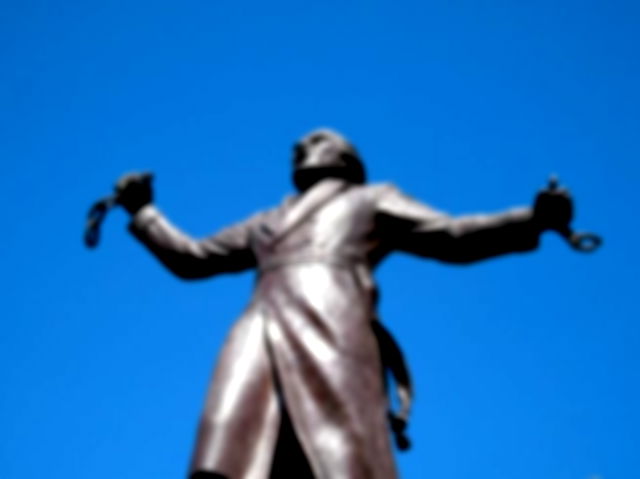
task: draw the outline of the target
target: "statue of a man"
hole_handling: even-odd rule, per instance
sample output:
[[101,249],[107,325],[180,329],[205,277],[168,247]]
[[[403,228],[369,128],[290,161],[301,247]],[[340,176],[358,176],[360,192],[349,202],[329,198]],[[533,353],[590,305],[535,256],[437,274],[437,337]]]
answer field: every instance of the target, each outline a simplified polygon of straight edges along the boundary
[[220,355],[200,423],[190,474],[190,478],[265,479],[270,477],[305,479],[388,479],[397,478],[386,421],[388,405],[381,372],[381,353],[371,323],[376,319],[376,286],[372,276],[374,268],[390,253],[398,250],[451,263],[469,263],[503,254],[535,250],[543,230],[565,231],[572,217],[572,202],[566,191],[550,190],[539,193],[533,208],[514,209],[500,214],[451,217],[411,198],[390,184],[366,184],[365,170],[356,149],[340,135],[330,130],[318,130],[307,135],[295,145],[293,160],[294,182],[300,193],[277,206],[202,240],[194,240],[173,226],[152,203],[151,185],[130,174],[119,182],[119,203],[133,215],[129,230],[172,272],[185,280],[257,268],[258,276],[251,302],[233,328]]

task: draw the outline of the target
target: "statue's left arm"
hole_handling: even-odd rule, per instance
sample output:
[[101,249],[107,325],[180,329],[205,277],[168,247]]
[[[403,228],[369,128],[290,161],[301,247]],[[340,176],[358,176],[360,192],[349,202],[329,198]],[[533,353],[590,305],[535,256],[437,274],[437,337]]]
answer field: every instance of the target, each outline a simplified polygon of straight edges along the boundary
[[390,248],[451,263],[468,263],[509,253],[531,251],[537,248],[542,229],[533,208],[517,208],[494,214],[479,214],[454,217],[436,210],[404,194],[392,185],[385,185],[380,192],[377,203],[377,220],[381,233]]

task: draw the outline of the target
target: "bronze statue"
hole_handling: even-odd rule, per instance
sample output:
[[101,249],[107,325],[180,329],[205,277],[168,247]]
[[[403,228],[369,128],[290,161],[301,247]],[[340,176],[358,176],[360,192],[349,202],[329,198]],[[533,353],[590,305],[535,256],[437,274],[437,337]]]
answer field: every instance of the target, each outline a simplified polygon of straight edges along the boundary
[[534,206],[490,215],[475,215],[453,218],[407,196],[391,184],[366,184],[365,169],[356,149],[340,135],[330,130],[319,130],[306,135],[295,147],[293,156],[294,182],[300,193],[278,205],[203,240],[194,240],[171,224],[153,204],[150,176],[126,174],[117,185],[117,195],[102,205],[100,216],[113,204],[120,204],[133,215],[129,231],[175,274],[183,279],[204,278],[219,274],[257,268],[256,290],[244,313],[233,328],[220,355],[202,416],[190,471],[190,478],[260,479],[272,478],[363,479],[397,477],[387,425],[387,402],[382,370],[386,365],[396,377],[403,411],[390,417],[401,446],[408,446],[401,434],[407,418],[411,392],[410,382],[400,351],[376,317],[377,290],[371,272],[393,250],[452,263],[470,263],[503,254],[536,250],[541,232],[553,230],[570,239],[574,247],[584,250],[597,247],[598,238],[573,234],[569,228],[572,217],[572,201],[567,191],[552,186],[537,195]]

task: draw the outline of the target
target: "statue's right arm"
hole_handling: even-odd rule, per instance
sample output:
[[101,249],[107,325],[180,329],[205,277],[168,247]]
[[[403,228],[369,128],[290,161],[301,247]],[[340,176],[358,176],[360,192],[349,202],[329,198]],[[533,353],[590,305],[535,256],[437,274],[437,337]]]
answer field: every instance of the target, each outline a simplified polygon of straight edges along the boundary
[[194,279],[203,278],[226,272],[236,272],[256,267],[256,260],[250,245],[250,231],[252,223],[260,216],[258,215],[244,222],[225,229],[216,234],[201,240],[193,239],[175,226],[152,204],[148,204],[135,213],[129,226],[130,232],[152,252],[167,268],[179,277],[185,279]]

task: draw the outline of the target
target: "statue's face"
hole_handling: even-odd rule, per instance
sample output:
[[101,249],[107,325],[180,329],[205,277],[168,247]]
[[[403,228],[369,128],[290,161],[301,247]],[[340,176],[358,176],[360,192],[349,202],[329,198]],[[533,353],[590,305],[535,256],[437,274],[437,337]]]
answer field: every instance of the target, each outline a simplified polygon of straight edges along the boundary
[[295,170],[300,170],[310,168],[332,168],[344,166],[343,154],[351,150],[349,143],[339,134],[330,130],[324,129],[320,129],[312,132],[303,137],[294,147],[294,154],[293,161]]
[[361,184],[364,180],[364,169],[353,146],[341,135],[331,130],[325,129],[320,129],[312,132],[303,137],[299,142],[294,145],[293,159],[294,175],[294,182],[299,190],[304,191],[323,179],[329,177],[337,177]]

